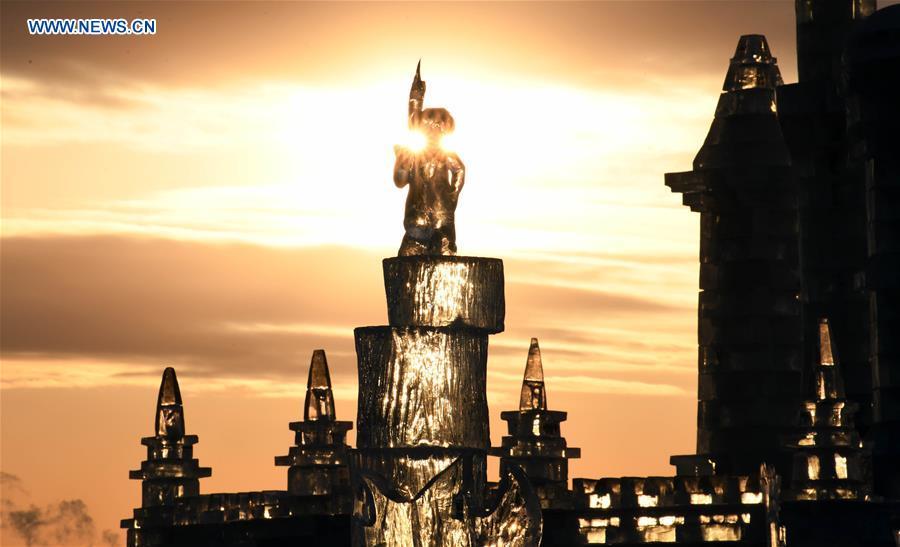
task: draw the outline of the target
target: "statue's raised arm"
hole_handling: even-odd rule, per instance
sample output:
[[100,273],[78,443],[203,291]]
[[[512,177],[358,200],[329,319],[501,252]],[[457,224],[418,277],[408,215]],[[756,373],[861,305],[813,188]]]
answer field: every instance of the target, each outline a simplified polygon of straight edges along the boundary
[[442,138],[454,130],[455,121],[445,108],[422,108],[426,86],[420,75],[420,62],[410,90],[409,107],[409,129],[422,133],[425,143],[421,151],[395,145],[394,183],[398,188],[409,187],[406,203],[404,223],[405,234],[398,254],[402,256],[421,255],[456,255],[455,228],[455,212],[459,194],[464,184],[465,166],[456,154],[445,150],[442,146]]

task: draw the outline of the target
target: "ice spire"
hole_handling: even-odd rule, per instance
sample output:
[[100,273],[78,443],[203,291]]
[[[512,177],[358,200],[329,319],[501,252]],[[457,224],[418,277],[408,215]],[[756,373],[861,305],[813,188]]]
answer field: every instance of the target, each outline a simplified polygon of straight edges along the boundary
[[275,465],[289,467],[287,474],[288,492],[299,496],[322,496],[324,514],[334,514],[348,510],[351,503],[349,481],[347,434],[353,424],[348,421],[337,421],[330,378],[325,351],[317,348],[313,353],[309,369],[303,421],[291,422],[289,426],[295,433],[295,442],[287,455],[275,457]]
[[314,421],[318,420],[335,421],[335,409],[330,377],[325,351],[321,349],[316,349],[313,354],[310,365],[305,403],[304,420],[309,421]]
[[167,367],[163,374],[158,395],[156,415],[156,435],[172,440],[183,438],[185,430],[184,415],[182,400],[175,370],[171,367]]
[[799,415],[799,435],[789,445],[795,450],[791,484],[786,496],[791,499],[864,499],[868,494],[869,487],[863,471],[868,464],[862,449],[854,418],[857,408],[856,404],[846,399],[837,353],[828,319],[821,317],[818,321],[818,357],[812,365],[809,398],[802,404]]
[[547,410],[547,400],[544,379],[541,354],[537,338],[532,338],[527,359],[520,399],[520,411],[532,410],[534,409]]
[[827,318],[821,318],[818,325],[819,351],[819,360],[813,371],[814,391],[814,397],[820,401],[844,399],[845,393],[842,376],[832,339],[830,324]]
[[512,465],[524,470],[536,492],[543,508],[563,509],[572,507],[572,500],[568,486],[568,459],[580,457],[580,448],[567,447],[567,441],[561,434],[561,423],[566,420],[567,412],[548,409],[541,354],[538,338],[532,338],[528,352],[520,400],[519,409],[501,412],[501,419],[507,422],[507,434],[502,439],[501,446],[492,448],[490,453],[501,458],[501,471]]
[[211,469],[199,466],[198,460],[193,457],[193,445],[199,441],[197,435],[186,435],[182,400],[175,370],[169,366],[163,373],[157,399],[154,436],[142,438],[141,442],[147,449],[147,457],[138,470],[130,471],[129,478],[142,481],[142,506],[146,507],[175,504],[178,499],[199,495],[199,479],[211,476]]
[[777,59],[772,56],[765,35],[742,35],[739,40],[734,56],[730,62],[723,86],[723,91],[735,91],[743,89],[762,88],[771,89],[784,84],[777,63]]

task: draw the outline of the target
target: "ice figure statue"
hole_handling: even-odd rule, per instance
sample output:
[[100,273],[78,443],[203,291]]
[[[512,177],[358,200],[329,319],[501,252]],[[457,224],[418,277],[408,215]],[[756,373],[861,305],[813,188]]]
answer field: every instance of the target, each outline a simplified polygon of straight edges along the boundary
[[398,254],[402,256],[421,255],[456,255],[456,249],[454,217],[459,194],[464,184],[465,168],[458,155],[442,148],[442,138],[454,130],[455,121],[445,108],[422,108],[426,85],[420,76],[420,67],[418,65],[409,98],[409,130],[420,133],[424,140],[423,147],[417,150],[406,146],[395,146],[394,182],[398,188],[409,186],[406,202],[404,224],[405,234]]

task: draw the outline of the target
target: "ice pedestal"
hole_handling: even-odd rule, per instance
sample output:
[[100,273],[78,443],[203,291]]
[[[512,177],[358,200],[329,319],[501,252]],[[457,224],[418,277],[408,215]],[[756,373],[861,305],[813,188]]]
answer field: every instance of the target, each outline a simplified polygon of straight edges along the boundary
[[358,448],[445,447],[484,449],[489,445],[489,434],[486,392],[487,335],[471,330],[423,327],[368,327],[355,330],[360,389],[357,444]]
[[384,259],[383,266],[389,321],[391,326],[412,326],[439,327],[443,326],[468,327],[490,334],[504,331],[505,306],[503,265],[501,260],[489,258],[446,256],[442,257],[401,257]]
[[356,496],[354,539],[356,545],[466,546],[471,545],[537,545],[540,540],[540,505],[523,474],[514,468],[505,472],[499,492],[486,495],[486,458],[490,443],[486,387],[488,335],[503,330],[504,308],[502,261],[488,258],[423,256],[385,259],[384,266],[389,326],[357,328],[355,334],[359,376],[357,448],[351,470]]

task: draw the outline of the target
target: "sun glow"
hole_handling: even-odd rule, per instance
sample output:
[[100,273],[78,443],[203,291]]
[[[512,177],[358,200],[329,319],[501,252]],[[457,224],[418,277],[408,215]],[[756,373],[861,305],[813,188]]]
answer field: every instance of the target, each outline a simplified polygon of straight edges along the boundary
[[[390,190],[395,144],[419,148],[424,136],[409,134],[406,99],[409,82],[396,78],[359,87],[327,88],[272,84],[226,92],[121,89],[109,93],[141,108],[128,109],[72,108],[60,99],[33,91],[22,81],[3,82],[21,92],[3,104],[36,123],[3,128],[5,143],[98,139],[124,143],[134,149],[167,154],[190,152],[217,158],[207,179],[193,187],[161,188],[132,199],[108,204],[101,216],[95,210],[67,211],[64,217],[50,209],[4,218],[3,234],[34,232],[140,232],[194,238],[251,241],[271,245],[337,244],[371,248],[393,247],[400,238],[404,193]],[[588,90],[523,81],[475,80],[456,74],[430,74],[425,107],[447,107],[457,122],[454,133],[443,136],[441,148],[458,154],[466,167],[467,179],[457,214],[457,240],[471,252],[554,250],[562,252],[601,248],[610,253],[670,253],[672,241],[659,238],[660,226],[689,222],[679,209],[668,211],[648,202],[648,196],[669,196],[658,180],[667,167],[647,159],[683,153],[688,163],[703,135],[685,135],[698,118],[701,134],[706,128],[710,105],[688,102],[674,107],[672,97],[610,89]],[[250,170],[230,158],[247,158],[262,157]],[[134,185],[155,174],[131,173]],[[634,223],[635,215],[652,215],[654,222]],[[221,112],[230,112],[229,124],[221,124]],[[538,218],[554,219],[550,222],[522,222]]]
[[456,136],[454,133],[449,133],[441,137],[440,147],[444,150],[448,152],[457,152],[458,144]]
[[[421,152],[427,148],[428,144],[428,139],[424,133],[417,130],[410,130],[402,141],[398,145],[406,149],[416,153]],[[442,136],[439,142],[440,149],[446,152],[457,152],[458,141],[452,132]]]
[[426,148],[427,144],[427,140],[424,134],[420,131],[410,130],[406,135],[405,141],[399,144],[405,148],[414,152],[420,152]]

